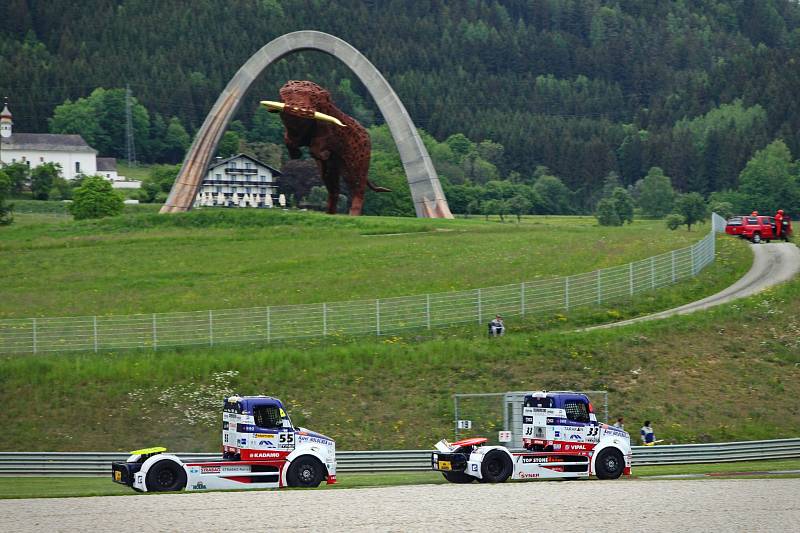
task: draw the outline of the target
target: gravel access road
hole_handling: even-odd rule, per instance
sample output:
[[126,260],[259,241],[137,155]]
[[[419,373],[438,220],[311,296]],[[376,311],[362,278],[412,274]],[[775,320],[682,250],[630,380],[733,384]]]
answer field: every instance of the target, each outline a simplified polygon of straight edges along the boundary
[[227,531],[392,531],[630,531],[795,531],[800,521],[800,479],[781,479],[564,481],[458,485],[423,485],[337,490],[292,490],[141,495],[106,497],[11,500],[0,501],[0,530],[9,532],[46,531],[182,532]]
[[638,318],[585,328],[584,331],[624,326],[633,323],[664,318],[674,315],[691,313],[755,294],[767,288],[791,279],[800,272],[800,249],[792,243],[772,243],[766,244],[750,245],[754,255],[754,260],[750,270],[741,278],[733,284],[720,292],[706,298],[672,309]]

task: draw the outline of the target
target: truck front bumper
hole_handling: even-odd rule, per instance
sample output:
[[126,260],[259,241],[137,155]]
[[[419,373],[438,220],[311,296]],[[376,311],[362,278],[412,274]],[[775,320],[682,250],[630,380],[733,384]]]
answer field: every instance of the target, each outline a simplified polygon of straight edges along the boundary
[[461,472],[466,471],[468,457],[463,453],[449,453],[433,452],[431,456],[431,466],[433,470],[444,471],[452,471]]
[[112,462],[112,481],[131,487],[132,487],[135,479],[135,475],[142,467],[142,462],[131,463],[119,461]]

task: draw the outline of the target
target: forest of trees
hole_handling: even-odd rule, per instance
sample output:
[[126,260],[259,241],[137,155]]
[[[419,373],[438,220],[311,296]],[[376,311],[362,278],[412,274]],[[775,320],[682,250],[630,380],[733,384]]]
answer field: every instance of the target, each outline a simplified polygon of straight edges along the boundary
[[[134,118],[138,151],[144,161],[175,163],[226,83],[249,56],[278,35],[301,29],[324,30],[353,44],[382,72],[401,98],[418,127],[426,131],[451,202],[469,213],[475,190],[509,189],[501,194],[525,198],[535,211],[592,212],[602,196],[603,184],[612,172],[627,191],[657,167],[679,193],[698,192],[704,197],[740,201],[747,187],[745,168],[757,153],[770,149],[763,159],[790,161],[789,180],[797,183],[796,157],[800,154],[800,101],[794,96],[800,81],[800,6],[792,0],[462,0],[198,0],[157,5],[145,0],[7,0],[0,3],[0,94],[9,96],[17,131],[69,131],[76,121],[95,120],[102,154],[124,156],[124,142],[117,119],[122,89],[128,84],[136,99]],[[231,147],[243,139],[268,156],[279,125],[256,112],[258,99],[277,97],[277,89],[288,79],[311,79],[330,89],[340,106],[370,128],[382,125],[382,117],[362,85],[338,61],[318,52],[291,54],[271,67],[250,93],[227,139]],[[570,205],[553,206],[545,193],[560,185],[572,193]],[[375,172],[398,172],[391,156],[374,158]],[[112,110],[110,117],[97,113],[98,101]],[[395,202],[391,198],[372,196],[368,202]]]

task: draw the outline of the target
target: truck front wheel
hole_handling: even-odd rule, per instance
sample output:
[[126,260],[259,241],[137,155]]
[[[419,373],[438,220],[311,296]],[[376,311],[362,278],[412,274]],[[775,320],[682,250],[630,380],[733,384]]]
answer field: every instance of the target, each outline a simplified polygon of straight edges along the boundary
[[179,491],[186,487],[187,479],[186,473],[182,466],[171,460],[161,460],[154,464],[149,470],[146,476],[146,487],[149,492],[156,492]]
[[481,464],[481,482],[490,483],[497,483],[506,481],[511,475],[513,471],[513,464],[511,458],[501,450],[496,449],[490,451],[485,455]]
[[318,487],[324,476],[324,467],[318,459],[310,456],[304,456],[294,460],[290,465],[287,474],[287,482],[290,487]]
[[624,458],[621,452],[615,448],[606,448],[601,450],[596,459],[595,466],[595,474],[600,479],[616,479],[620,477],[625,467]]
[[759,244],[761,241],[761,236],[759,233],[755,233],[752,239],[754,244]]

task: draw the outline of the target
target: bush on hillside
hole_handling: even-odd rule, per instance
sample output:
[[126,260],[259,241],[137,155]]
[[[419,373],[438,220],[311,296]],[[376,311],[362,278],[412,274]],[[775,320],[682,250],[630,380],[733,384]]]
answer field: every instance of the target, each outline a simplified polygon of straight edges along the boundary
[[110,182],[99,176],[86,177],[81,186],[75,190],[73,203],[69,205],[69,210],[76,220],[99,218],[118,215],[122,212],[124,205],[122,197],[114,191]]

